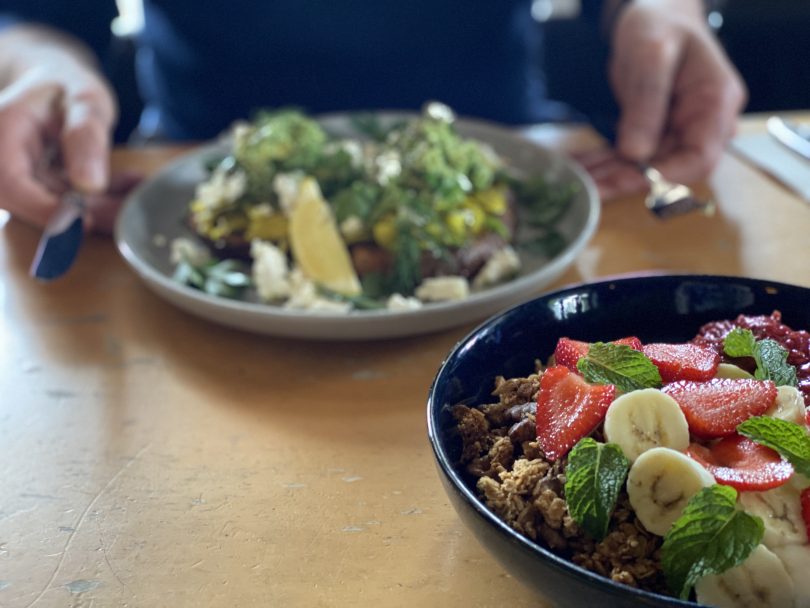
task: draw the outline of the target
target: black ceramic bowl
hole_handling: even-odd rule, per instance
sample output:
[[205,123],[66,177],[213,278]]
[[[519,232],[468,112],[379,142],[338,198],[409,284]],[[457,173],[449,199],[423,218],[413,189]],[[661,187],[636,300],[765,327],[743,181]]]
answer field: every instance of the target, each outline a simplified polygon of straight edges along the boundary
[[769,314],[775,310],[781,311],[784,323],[796,329],[810,329],[810,289],[772,282],[743,278],[690,275],[686,276],[649,276],[618,279],[572,287],[548,294],[508,310],[482,324],[457,345],[443,363],[430,390],[428,405],[428,432],[445,490],[461,518],[481,542],[514,577],[534,589],[554,605],[568,607],[693,607],[697,604],[629,588],[577,566],[509,528],[476,495],[475,488],[467,483],[458,464],[460,446],[452,432],[454,424],[448,407],[461,402],[470,405],[491,402],[494,377],[522,377],[534,371],[534,361],[551,355],[560,335],[587,341],[606,341],[634,334],[644,341],[674,342],[692,339],[702,324],[713,320],[734,318],[740,314]]

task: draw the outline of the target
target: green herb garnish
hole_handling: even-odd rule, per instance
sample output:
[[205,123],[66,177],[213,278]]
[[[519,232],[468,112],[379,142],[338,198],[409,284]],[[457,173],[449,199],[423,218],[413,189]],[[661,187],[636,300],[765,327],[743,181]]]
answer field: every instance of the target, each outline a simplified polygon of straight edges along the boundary
[[810,437],[803,426],[784,420],[768,416],[759,416],[750,418],[737,426],[737,432],[760,444],[775,450],[786,459],[800,474],[810,477]]
[[662,549],[662,566],[670,591],[681,599],[687,599],[694,584],[703,576],[722,573],[742,563],[761,542],[764,532],[764,524],[760,518],[746,513],[736,508],[737,491],[733,487],[716,484],[702,489],[689,500],[682,514],[674,523],[664,538]]
[[590,346],[588,353],[577,362],[577,368],[586,380],[591,383],[606,384],[614,384],[621,392],[628,392],[639,389],[659,387],[662,383],[660,372],[653,362],[642,353],[626,345],[597,342]]
[[606,536],[611,515],[615,508],[619,492],[625,480],[630,464],[619,446],[611,443],[605,444],[597,442],[593,439],[586,437],[578,442],[569,454],[566,469],[565,495],[570,515],[587,534],[597,540],[601,540]]
[[756,364],[755,378],[762,380],[771,380],[777,385],[798,386],[798,381],[795,367],[787,363],[788,351],[777,342],[771,339],[756,340],[751,330],[740,328],[735,328],[725,337],[723,346],[725,354],[731,357],[752,357]]
[[221,261],[211,261],[196,266],[185,260],[178,263],[173,276],[174,280],[213,295],[229,298],[237,298],[241,296],[243,291],[252,283],[250,277],[242,263],[236,260],[229,259]]
[[324,297],[330,300],[338,302],[346,302],[351,304],[354,309],[361,310],[373,310],[386,308],[384,302],[374,298],[364,295],[348,296],[329,289],[321,285],[317,285],[318,292]]

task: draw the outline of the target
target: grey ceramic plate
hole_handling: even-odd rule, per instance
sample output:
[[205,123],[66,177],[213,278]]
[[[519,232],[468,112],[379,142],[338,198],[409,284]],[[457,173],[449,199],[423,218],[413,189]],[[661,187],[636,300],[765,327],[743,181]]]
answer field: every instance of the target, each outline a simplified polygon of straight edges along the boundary
[[[179,236],[194,237],[184,223],[186,209],[198,183],[205,179],[205,161],[227,151],[223,145],[207,146],[180,158],[140,186],[127,200],[118,219],[115,232],[116,243],[125,260],[153,291],[173,304],[192,314],[225,325],[262,334],[311,339],[358,340],[405,336],[435,331],[483,319],[500,310],[533,297],[563,273],[592,237],[598,224],[600,204],[594,184],[584,171],[563,155],[539,146],[508,129],[483,122],[461,119],[457,123],[461,134],[489,143],[517,173],[525,175],[542,174],[552,183],[575,183],[578,187],[572,204],[558,227],[568,244],[556,257],[549,259],[518,248],[524,268],[518,278],[475,294],[462,301],[431,304],[414,311],[358,311],[343,315],[290,310],[256,301],[236,301],[209,295],[173,281],[168,242]],[[329,115],[320,120],[329,132],[344,135],[353,134],[350,118],[346,115]],[[400,120],[412,115],[398,113],[379,113],[380,120]]]

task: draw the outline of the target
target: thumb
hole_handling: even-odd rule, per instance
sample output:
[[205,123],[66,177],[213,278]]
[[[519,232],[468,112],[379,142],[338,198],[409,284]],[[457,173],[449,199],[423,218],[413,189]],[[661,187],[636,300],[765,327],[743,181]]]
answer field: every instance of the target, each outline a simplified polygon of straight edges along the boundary
[[109,181],[109,160],[111,132],[114,120],[114,112],[110,103],[91,95],[83,97],[65,97],[64,119],[61,138],[62,157],[69,182],[73,187],[84,192],[100,192],[106,189]]

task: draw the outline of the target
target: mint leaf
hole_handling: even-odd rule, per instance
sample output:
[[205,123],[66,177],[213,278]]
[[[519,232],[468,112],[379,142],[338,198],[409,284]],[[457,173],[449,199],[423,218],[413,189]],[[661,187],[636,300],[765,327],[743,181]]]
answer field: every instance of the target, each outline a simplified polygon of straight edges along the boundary
[[756,340],[751,330],[739,328],[735,328],[725,336],[723,347],[725,354],[731,357],[753,357],[756,364],[755,378],[762,380],[771,380],[778,386],[784,385],[797,386],[798,382],[795,367],[787,363],[788,351],[776,341],[771,339]]
[[569,454],[566,469],[565,495],[570,515],[587,534],[598,541],[606,536],[610,518],[616,504],[618,495],[629,469],[629,462],[618,445],[610,443],[603,444],[587,437],[578,442]]
[[755,357],[757,368],[755,375],[756,379],[771,380],[778,386],[784,385],[793,386],[798,386],[797,374],[795,367],[787,363],[788,351],[776,341],[769,339],[765,339],[758,342]]
[[662,381],[658,368],[642,353],[626,345],[597,342],[590,346],[588,353],[577,362],[577,368],[586,380],[591,383],[604,384],[614,384],[621,392],[628,392],[639,389],[660,387]]
[[754,357],[756,346],[756,340],[751,330],[739,328],[734,328],[725,336],[723,347],[726,355],[737,358],[742,357]]
[[662,549],[662,566],[670,591],[682,599],[687,599],[691,589],[697,580],[709,574],[719,574],[742,563],[760,542],[764,533],[764,524],[759,517],[752,516],[736,508],[737,491],[729,486],[716,484],[703,489],[690,499],[681,515],[674,523],[664,538]]
[[803,426],[784,420],[767,416],[758,416],[750,418],[737,426],[738,433],[776,451],[790,462],[796,471],[810,478],[810,438]]

